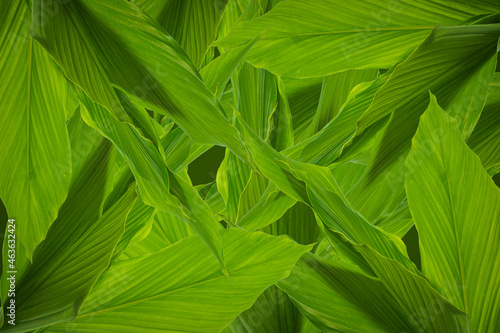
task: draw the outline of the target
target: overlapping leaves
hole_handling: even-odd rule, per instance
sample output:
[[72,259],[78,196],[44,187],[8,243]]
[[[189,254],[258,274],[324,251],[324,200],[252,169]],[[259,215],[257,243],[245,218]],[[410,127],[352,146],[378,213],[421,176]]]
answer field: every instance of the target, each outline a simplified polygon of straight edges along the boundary
[[[500,192],[490,177],[500,171],[498,75],[499,5],[494,1],[339,1],[258,0],[180,1],[13,0],[0,3],[0,68],[3,74],[0,94],[4,109],[1,118],[3,160],[0,164],[0,197],[18,226],[16,296],[8,295],[9,243],[3,242],[2,311],[14,299],[18,304],[16,326],[3,319],[3,331],[155,332],[160,331],[217,332],[492,332],[500,329],[499,222]],[[214,145],[226,147],[225,156],[209,184],[193,184],[188,166]],[[411,261],[401,237],[414,225],[418,231],[422,264]]]

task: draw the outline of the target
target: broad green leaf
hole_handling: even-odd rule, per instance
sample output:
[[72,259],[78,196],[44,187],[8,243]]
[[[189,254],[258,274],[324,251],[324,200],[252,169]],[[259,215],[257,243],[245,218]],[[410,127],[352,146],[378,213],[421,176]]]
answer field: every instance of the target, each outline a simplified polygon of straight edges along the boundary
[[218,30],[219,34],[219,39],[225,37],[236,26],[245,21],[261,16],[272,8],[272,6],[283,0],[229,0],[226,10]]
[[174,215],[164,212],[159,212],[155,218],[155,232],[160,233],[164,236],[165,241],[170,244],[173,244],[178,241],[194,234],[192,230],[181,220]]
[[330,169],[334,178],[336,179],[339,187],[343,193],[348,193],[351,188],[355,185],[362,175],[367,166],[363,164],[355,162],[350,162],[342,164],[334,166]]
[[45,237],[48,229],[57,216],[59,208],[66,198],[71,176],[71,167],[70,146],[66,124],[68,110],[66,102],[69,87],[59,67],[29,34],[30,30],[31,9],[28,1],[14,0],[0,3],[0,46],[2,50],[0,57],[0,69],[2,76],[0,83],[0,99],[2,103],[2,111],[0,117],[0,145],[2,149],[2,158],[0,162],[0,197],[5,205],[10,218],[16,219],[16,224],[18,240],[24,248],[27,257],[31,260],[36,247]]
[[[426,298],[427,302],[415,312],[400,306],[397,299],[390,293],[380,279],[366,274],[354,265],[324,258],[308,253],[301,258],[292,271],[290,277],[279,282],[278,286],[288,294],[297,306],[310,320],[324,332],[422,332],[424,328],[426,332],[467,332],[467,317],[435,292],[425,296],[433,296],[437,298]],[[439,313],[433,309],[437,299]],[[422,323],[433,325],[422,327]],[[425,279],[419,278],[424,283]],[[417,295],[421,290],[416,290]]]
[[384,218],[378,221],[374,222],[375,225],[383,229],[388,232],[396,235],[402,238],[409,230],[413,226],[414,222],[409,209],[408,204],[406,198],[393,212]]
[[[81,108],[79,107],[73,114],[67,125],[71,149],[71,160],[72,174],[76,176],[80,173],[84,163],[104,139],[99,133],[99,132],[86,124],[81,115]],[[125,193],[125,188],[124,190],[121,194]]]
[[[345,236],[341,233],[333,230],[329,228],[323,223],[317,223],[324,236],[323,243],[328,243],[332,253],[331,257],[327,253],[323,253],[320,248],[321,243],[316,253],[325,258],[329,258],[345,263],[354,265],[365,273],[370,276],[376,277],[376,276],[369,264],[366,261],[362,255],[357,249],[355,244],[347,240]],[[318,222],[322,219],[318,216],[317,216]]]
[[[119,154],[119,153],[115,155],[115,170],[112,179],[111,183],[112,187],[108,192],[103,206],[103,211],[105,211],[111,207],[121,196],[123,196],[130,186],[135,180],[132,172],[128,166],[128,165],[125,161],[125,164],[121,166],[116,165],[117,156],[118,157],[123,155]],[[97,130],[91,129],[98,134],[100,133]],[[100,138],[104,138],[101,135]]]
[[50,228],[44,241],[39,247],[33,259],[32,264],[16,284],[16,325],[7,325],[5,330],[23,332],[74,319],[83,301],[100,274],[106,269],[114,247],[122,234],[126,217],[133,205],[136,197],[133,187],[113,206],[105,213],[101,214],[104,197],[111,173],[114,151],[110,142],[103,140],[91,150],[79,172],[72,180],[67,199],[59,211],[59,215]]
[[318,235],[318,228],[314,213],[310,207],[301,202],[297,202],[294,206],[289,209],[280,219],[262,229],[263,231],[273,235],[288,235],[297,242],[301,244],[310,244],[316,242]]
[[218,28],[218,33],[219,37],[223,37],[227,35],[232,29],[235,23],[238,19],[248,7],[251,0],[228,0],[226,8],[222,16],[221,21]]
[[165,163],[159,152],[150,140],[145,139],[135,127],[130,124],[116,120],[105,108],[91,100],[85,94],[80,93],[82,116],[86,123],[97,130],[111,141],[126,159],[130,168],[136,179],[142,199],[145,204],[165,210],[165,206],[175,205],[175,199],[169,195],[169,178]]
[[218,191],[217,185],[215,182],[214,184],[211,188],[207,194],[205,198],[206,203],[210,206],[210,208],[215,215],[219,220],[223,219],[227,215],[226,208],[224,201],[224,200],[221,195]]
[[350,202],[344,195],[340,189],[329,169],[320,167],[310,164],[300,164],[295,162],[289,164],[292,173],[307,184],[307,191],[311,206],[323,222],[331,229],[342,234],[350,241],[359,244],[367,244],[381,254],[388,258],[394,259],[412,271],[416,270],[413,263],[408,259],[404,243],[397,237],[388,233],[373,225],[352,206]]
[[269,181],[265,178],[256,173],[257,172],[252,171],[245,187],[241,193],[238,204],[238,214],[236,219],[238,224],[240,219],[244,216],[258,204],[260,199],[264,196],[266,191],[269,186]]
[[402,309],[410,316],[413,326],[415,326],[417,332],[427,331],[432,332],[469,332],[469,319],[465,312],[461,311],[448,299],[436,290],[429,282],[426,278],[407,269],[399,263],[383,256],[368,246],[364,245],[354,245],[365,258],[382,283],[385,285],[388,291],[396,300]]
[[235,47],[251,39],[257,34],[269,28],[263,39],[254,46],[247,56],[247,60],[255,66],[266,69],[277,75],[300,78],[319,77],[350,69],[388,68],[400,61],[421,43],[436,25],[456,25],[476,15],[488,13],[496,13],[500,9],[498,4],[488,1],[477,1],[473,3],[459,2],[451,2],[444,0],[429,0],[416,3],[410,0],[404,0],[384,3],[374,0],[365,1],[359,0],[347,2],[339,0],[330,0],[308,1],[292,0],[280,3],[265,15],[239,25],[224,39],[217,44],[223,47]]
[[198,237],[186,238],[155,254],[115,263],[101,278],[94,287],[75,321],[68,325],[61,325],[50,328],[46,332],[62,332],[68,330],[78,330],[82,332],[138,332],[176,331],[207,332],[221,331],[241,312],[250,307],[257,297],[269,286],[288,275],[292,267],[302,254],[312,247],[299,245],[287,238],[270,236],[258,232],[250,233],[235,229],[221,231],[226,254],[226,261],[231,281],[222,275],[210,252]]
[[[164,128],[153,118],[149,114],[146,109],[142,108],[131,101],[126,94],[119,90],[116,90],[118,101],[130,117],[133,125],[140,133],[144,137],[153,143],[158,150],[161,156],[164,156],[164,152],[159,138],[165,136],[166,132]],[[80,94],[80,89],[76,91]]]
[[311,332],[320,333],[319,329],[313,326],[307,319],[295,306],[290,299],[287,294],[273,285],[264,291],[254,303],[251,308],[239,315],[228,327],[232,333],[263,332],[263,333],[286,332],[295,332],[302,333]]
[[[245,63],[233,77],[233,83],[237,89],[237,109],[245,121],[252,129],[256,130],[261,138],[280,147],[286,147],[293,144],[293,137],[290,112],[282,81],[266,71],[257,69]],[[250,230],[262,227],[273,222],[278,218],[293,204],[294,200],[281,200],[285,205],[278,203],[272,207],[264,205],[269,201],[267,196],[275,190],[273,189],[263,193],[268,183],[258,175],[251,176],[249,167],[236,158],[229,150],[217,174],[218,189],[226,201],[228,218],[239,225]],[[245,220],[240,225],[240,218]]]
[[[225,118],[223,109],[214,96],[206,87],[195,67],[176,41],[156,22],[132,2],[127,1],[99,2],[88,0],[78,0],[61,4],[55,0],[35,0],[33,12],[35,20],[32,26],[32,34],[49,52],[60,65],[69,79],[79,85],[91,99],[103,105],[118,119],[124,121],[131,121],[119,100],[116,91],[121,90],[130,96],[135,103],[150,110],[166,115],[174,121],[197,143],[223,145],[228,147],[243,160],[247,160],[246,150],[238,132]],[[59,9],[58,15],[50,15],[50,9],[55,7]],[[73,43],[65,43],[69,39]]]
[[[136,195],[132,187],[120,200],[86,230],[78,235],[68,236],[68,231],[74,226],[66,224],[63,228],[55,225],[49,232],[44,245],[48,247],[50,242],[55,242],[59,245],[64,238],[64,248],[58,247],[57,253],[42,247],[38,255],[50,257],[52,261],[41,264],[34,263],[24,278],[25,284],[22,284],[16,298],[20,305],[17,309],[18,319],[15,326],[8,326],[7,332],[21,332],[74,319],[84,299],[100,274],[107,268],[113,249],[122,233],[126,217],[133,205]],[[49,239],[55,231],[59,232],[57,240]],[[66,235],[61,237],[61,232]],[[81,260],[82,256],[86,260]]]
[[407,161],[407,174],[405,182],[409,205],[419,234],[423,273],[457,306],[470,315],[471,332],[497,331],[500,327],[500,319],[498,315],[498,303],[500,299],[500,290],[497,277],[500,273],[500,266],[497,259],[500,254],[499,210],[500,204],[500,191],[483,168],[479,159],[465,144],[456,120],[447,115],[438,105],[435,97],[431,94],[431,103],[421,118],[419,127],[412,143],[412,149]]
[[217,29],[220,20],[228,1],[229,0],[160,0],[152,1],[140,0],[135,3],[145,11],[163,27],[167,30],[170,35],[177,41],[190,58],[195,66],[199,68],[206,54],[208,47],[216,37]]
[[304,202],[308,202],[305,186],[302,182],[294,177],[289,170],[286,170],[276,163],[277,160],[282,160],[286,157],[284,157],[270,146],[261,138],[242,120],[240,120],[240,124],[243,130],[247,146],[255,164],[262,175],[274,183],[277,188],[296,200]]

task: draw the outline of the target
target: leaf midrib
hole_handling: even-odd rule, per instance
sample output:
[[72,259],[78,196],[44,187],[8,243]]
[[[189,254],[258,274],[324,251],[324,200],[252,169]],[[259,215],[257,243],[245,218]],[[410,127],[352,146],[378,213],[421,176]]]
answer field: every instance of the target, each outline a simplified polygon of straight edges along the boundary
[[276,33],[282,34],[277,36],[272,37],[268,37],[264,36],[263,39],[269,39],[267,40],[276,39],[280,39],[294,37],[306,37],[310,36],[312,37],[319,36],[340,34],[361,33],[377,33],[381,32],[408,31],[413,31],[432,30],[437,26],[421,26],[423,27],[415,26],[410,27],[402,27],[380,28],[375,29],[372,31],[367,31],[367,29],[336,30],[319,32],[304,33],[288,34],[284,34],[284,32],[276,31]]
[[[31,157],[30,150],[30,134],[31,112],[31,107],[30,109],[31,101],[31,91],[32,69],[32,47],[33,39],[30,35],[29,40],[29,53],[28,64],[27,101],[27,127],[26,138],[27,154],[26,165],[27,163],[26,172],[26,186],[28,195],[27,202],[27,206],[28,216],[30,216],[31,210],[31,191],[30,184],[31,186],[30,177],[30,161]],[[32,260],[32,251],[27,250],[27,255],[31,262]]]
[[[463,286],[462,291],[464,306],[465,313],[469,314],[467,297],[465,276],[461,251],[460,239],[458,233],[458,229],[457,220],[454,207],[455,207],[452,197],[452,195],[449,178],[446,177],[447,186],[448,190],[448,196],[451,208],[453,224],[455,236],[455,240],[457,245],[457,249],[458,257],[460,272],[460,277],[462,285]],[[445,170],[447,170],[447,174],[450,174],[448,169],[445,163]]]

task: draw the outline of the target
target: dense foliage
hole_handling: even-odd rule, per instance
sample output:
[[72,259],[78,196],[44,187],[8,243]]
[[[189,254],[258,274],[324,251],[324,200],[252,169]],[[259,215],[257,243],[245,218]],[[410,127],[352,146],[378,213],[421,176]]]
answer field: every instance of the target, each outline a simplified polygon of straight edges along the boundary
[[[440,0],[112,0],[1,0],[0,5],[0,152],[0,197],[6,208],[1,284],[2,330],[8,332],[370,332],[500,332],[500,190],[492,179],[500,170],[500,72],[499,68],[500,4],[497,0],[458,1]],[[215,152],[214,145],[225,148],[224,157],[210,183],[193,184],[192,164]],[[421,261],[410,257],[402,238],[411,230],[417,230]]]

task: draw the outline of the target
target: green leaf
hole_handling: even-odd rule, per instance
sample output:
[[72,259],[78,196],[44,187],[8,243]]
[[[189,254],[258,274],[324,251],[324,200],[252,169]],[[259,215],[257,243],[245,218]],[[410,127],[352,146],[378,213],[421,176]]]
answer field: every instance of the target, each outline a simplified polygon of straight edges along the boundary
[[358,0],[347,2],[339,0],[324,0],[309,2],[292,0],[280,3],[265,15],[239,25],[224,39],[217,44],[223,47],[235,47],[251,39],[257,34],[269,28],[263,39],[254,46],[247,56],[247,60],[255,66],[266,69],[280,76],[303,78],[324,76],[349,69],[388,68],[402,60],[438,25],[456,25],[476,15],[499,11],[499,6],[488,1],[477,1],[472,4],[442,0],[429,0],[419,3],[408,0],[386,3],[375,0],[364,1]]
[[[113,257],[117,257],[131,244],[142,240],[150,233],[157,210],[150,206],[146,205],[139,199],[137,199],[126,220],[123,236],[120,239],[114,250]],[[188,228],[187,224],[185,228]]]
[[479,157],[483,165],[488,171],[491,174],[500,172],[500,73],[495,73],[489,87],[487,101],[480,118],[471,136],[467,142],[469,146]]
[[227,35],[232,29],[234,25],[238,20],[243,13],[248,7],[250,2],[255,2],[250,0],[228,0],[226,8],[221,19],[218,29],[218,33],[219,37],[223,37]]
[[277,105],[269,119],[270,130],[268,140],[271,146],[280,151],[293,146],[294,142],[293,124],[290,106],[286,92],[286,88],[281,78],[275,77],[277,81],[278,95]]
[[402,190],[404,179],[404,160],[410,148],[410,141],[417,128],[419,116],[425,111],[429,101],[428,90],[434,91],[449,114],[456,118],[464,138],[468,138],[478,120],[485,102],[489,83],[495,68],[497,44],[500,33],[500,24],[456,27],[436,27],[431,34],[406,61],[397,66],[387,82],[377,93],[370,107],[358,121],[358,134],[372,124],[391,114],[388,125],[378,133],[371,155],[371,160],[363,177],[349,195],[354,205],[369,219],[374,221],[382,218],[394,210],[404,200],[405,194]]
[[412,290],[415,301],[420,295],[425,302],[416,304],[413,309],[404,307],[394,295],[390,293],[382,281],[375,277],[368,275],[352,264],[327,259],[308,253],[301,258],[292,271],[289,278],[279,281],[278,286],[288,294],[297,306],[309,319],[324,332],[468,332],[467,321],[467,316],[455,308],[436,292],[430,289],[423,278],[414,276],[421,282],[420,288]]
[[[121,89],[137,104],[150,110],[166,115],[174,121],[197,143],[223,145],[228,147],[243,160],[247,160],[247,153],[238,132],[228,121],[221,106],[210,91],[206,87],[194,65],[176,41],[155,21],[134,4],[128,1],[98,2],[87,0],[80,0],[68,2],[61,6],[57,0],[35,0],[33,7],[33,13],[35,20],[32,26],[32,34],[62,67],[67,77],[81,87],[90,98],[106,107],[118,120],[131,122],[118,97],[116,91]],[[60,8],[58,15],[49,15],[53,7]],[[65,43],[69,39],[73,43]]]
[[[255,172],[252,171],[245,187],[241,193],[238,204],[238,214],[236,218],[237,223],[239,223],[241,218],[254,208],[259,204],[259,200],[264,196],[266,191],[269,186],[269,181]],[[259,214],[261,218],[263,216]]]
[[311,332],[320,333],[319,329],[315,328],[299,310],[294,305],[287,294],[273,285],[264,291],[250,308],[242,313],[228,326],[231,332],[237,333],[258,332]]
[[195,143],[181,128],[175,128],[168,133],[162,140],[162,145],[165,152],[165,161],[168,167],[172,172],[177,173],[184,169],[193,161],[202,154],[212,147],[212,145],[202,144]]
[[374,222],[375,225],[383,229],[388,232],[396,235],[402,238],[409,230],[414,224],[408,205],[406,198],[394,211],[384,218],[378,221]]
[[[240,314],[236,320],[229,326],[233,331],[238,332],[256,331],[263,332],[282,332],[299,331],[302,321],[307,321],[294,305],[286,294],[275,286],[271,286],[263,292],[255,302],[251,308]],[[287,235],[296,241],[301,244],[309,244],[315,242],[318,234],[318,229],[314,214],[308,206],[302,203],[298,202],[282,216],[279,220],[263,229],[263,231],[273,235]]]
[[375,176],[402,156],[409,150],[410,140],[417,128],[419,116],[424,112],[429,101],[428,90],[433,91],[442,103],[449,114],[456,118],[464,138],[468,138],[478,120],[486,99],[489,83],[492,77],[496,64],[497,45],[500,34],[500,24],[457,27],[437,27],[431,34],[407,60],[396,68],[385,85],[378,91],[372,104],[358,122],[358,134],[378,120],[392,113],[390,122],[378,140],[369,171],[371,176]]
[[238,72],[237,77],[233,77],[233,83],[238,90],[237,109],[248,126],[261,138],[266,139],[270,130],[269,118],[271,117],[277,102],[277,87],[274,75],[262,69],[258,69],[245,62]]
[[379,71],[375,69],[369,69],[367,70],[349,70],[324,77],[322,87],[321,94],[316,112],[308,128],[303,135],[305,139],[316,133],[338,115],[343,105],[347,100],[353,88],[363,82],[375,80]]
[[282,78],[285,89],[293,122],[294,141],[299,143],[302,136],[308,134],[309,119],[313,118],[318,106],[322,87],[322,78],[308,79],[300,80],[298,79]]
[[471,323],[471,331],[476,332],[494,331],[500,328],[497,305],[500,299],[500,292],[496,278],[500,272],[500,266],[497,259],[500,254],[500,247],[498,227],[500,220],[500,191],[483,168],[479,159],[467,146],[464,142],[456,120],[447,115],[438,105],[435,97],[431,94],[431,103],[421,118],[419,127],[412,143],[412,149],[406,163],[407,175],[405,182],[409,205],[419,234],[423,272],[455,305],[469,314]]
[[230,280],[221,275],[216,262],[211,259],[212,255],[199,238],[190,236],[157,253],[116,263],[105,273],[92,290],[77,318],[68,326],[63,325],[51,327],[47,332],[62,332],[68,329],[83,332],[136,332],[138,328],[143,332],[172,331],[205,332],[221,331],[242,311],[250,307],[255,300],[267,287],[288,275],[292,267],[302,254],[312,247],[297,244],[285,237],[274,237],[257,232],[251,233],[235,229],[221,231],[224,246],[227,250],[226,259]]
[[230,221],[235,222],[238,213],[239,199],[249,180],[250,176],[250,169],[244,162],[239,159],[230,151],[226,149],[226,154],[217,172],[217,188],[225,202],[227,217]]
[[158,211],[154,217],[153,224],[150,231],[145,238],[128,246],[124,252],[119,258],[119,260],[124,260],[138,257],[149,254],[158,252],[180,240],[195,234],[193,230],[182,220],[174,215],[163,211]]
[[414,265],[407,257],[404,244],[398,237],[394,236],[371,224],[352,206],[339,187],[328,168],[318,166],[311,164],[300,163],[287,158],[271,148],[250,129],[243,121],[242,124],[249,149],[256,164],[261,172],[282,191],[296,200],[309,204],[328,227],[335,231],[343,233],[347,239],[358,244],[367,244],[386,257],[396,260],[412,271],[416,271]]
[[167,30],[170,35],[177,41],[190,58],[195,66],[199,68],[206,54],[208,47],[216,37],[217,29],[220,20],[226,6],[228,0],[192,0],[174,1],[166,0],[154,1],[140,0],[135,3],[145,11],[163,27]]
[[67,199],[61,207],[58,217],[51,226],[43,243],[39,246],[31,265],[22,277],[18,276],[15,298],[16,304],[16,324],[5,327],[6,331],[23,332],[74,319],[84,299],[99,276],[107,267],[114,248],[123,232],[125,220],[134,203],[136,196],[133,187],[105,213],[101,214],[102,205],[110,174],[114,151],[109,141],[101,140],[100,144],[95,147],[72,182]]
[[247,53],[255,43],[262,36],[257,36],[257,37],[245,44],[234,48],[229,51],[224,53],[212,61],[200,71],[200,73],[207,87],[219,98],[222,96],[226,86],[237,67],[238,67]]
[[98,130],[105,136],[110,139],[120,152],[127,158],[128,164],[137,182],[142,200],[145,204],[174,214],[186,222],[206,243],[220,263],[223,271],[225,272],[221,241],[218,231],[218,223],[209,207],[200,197],[198,193],[190,183],[168,170],[161,155],[151,142],[142,137],[137,129],[128,123],[120,123],[106,110],[101,106],[91,100],[81,92],[80,99],[85,106],[82,110],[83,116],[87,123]]
[[413,263],[408,259],[404,243],[397,237],[385,232],[381,229],[371,224],[352,206],[347,198],[343,194],[328,168],[321,167],[310,164],[301,164],[294,162],[288,161],[292,173],[307,184],[307,191],[310,203],[315,212],[328,227],[333,230],[341,233],[350,241],[359,244],[366,244],[388,258],[394,259],[412,271],[416,270]]
[[3,156],[0,162],[0,197],[5,205],[10,218],[16,219],[18,240],[24,246],[27,257],[31,260],[36,247],[45,237],[48,229],[57,216],[59,208],[66,198],[71,177],[71,167],[70,146],[66,124],[68,110],[66,102],[69,87],[59,67],[29,34],[31,13],[28,1],[7,1],[0,4],[0,46],[3,51],[0,56],[0,70],[2,74],[0,85],[0,99],[2,103],[2,111],[0,115],[0,144]]
[[304,141],[297,144],[283,151],[283,154],[302,162],[312,163],[325,166],[331,163],[337,159],[343,151],[346,146],[353,138],[356,132],[356,122],[369,107],[376,93],[388,79],[388,75],[383,75],[371,82],[361,83],[352,89],[344,104],[336,117],[335,117],[318,132]]
[[240,217],[237,223],[238,226],[246,230],[253,231],[264,227],[278,220],[290,208],[297,202],[297,200],[278,190],[274,184],[270,183],[260,197],[250,210]]

